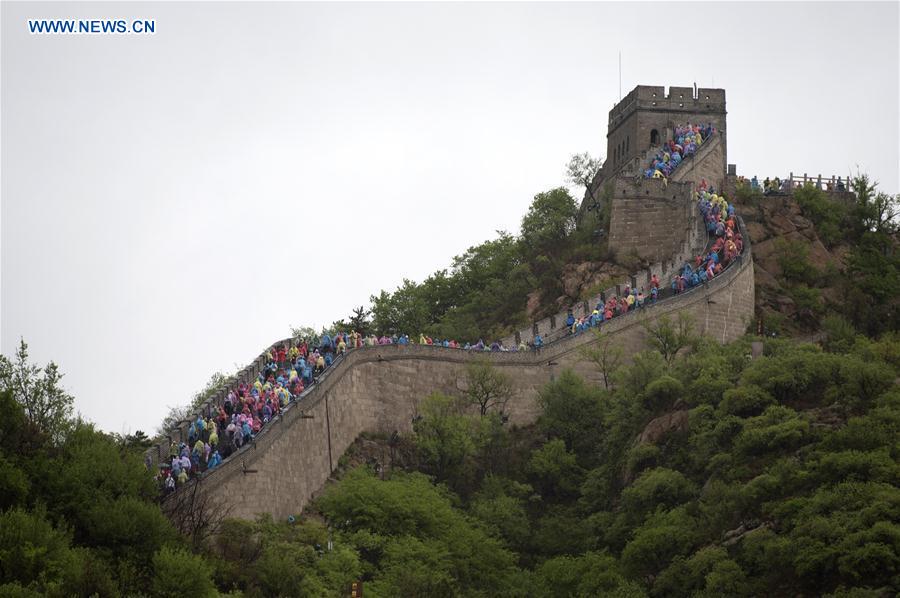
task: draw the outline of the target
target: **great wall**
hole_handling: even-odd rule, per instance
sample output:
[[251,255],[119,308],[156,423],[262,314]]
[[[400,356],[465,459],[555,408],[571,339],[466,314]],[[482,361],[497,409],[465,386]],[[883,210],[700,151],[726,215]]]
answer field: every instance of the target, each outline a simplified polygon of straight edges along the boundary
[[[202,493],[217,502],[228,504],[230,516],[250,519],[265,511],[280,519],[298,513],[327,482],[342,455],[361,433],[410,432],[420,399],[435,391],[459,395],[466,386],[466,365],[474,359],[487,359],[511,376],[514,396],[506,406],[512,424],[531,424],[538,416],[537,391],[566,367],[599,384],[600,373],[582,358],[580,348],[596,341],[592,334],[566,335],[563,312],[540,321],[503,339],[506,346],[541,334],[548,343],[538,351],[473,353],[465,350],[415,345],[390,345],[358,348],[337,359],[314,384],[262,429],[253,440],[216,467],[194,478]],[[595,303],[611,295],[620,295],[623,285],[647,285],[653,272],[666,281],[678,267],[704,249],[709,239],[692,195],[701,178],[721,190],[734,186],[734,168],[727,166],[725,90],[671,87],[667,95],[663,87],[639,86],[614,107],[609,116],[607,160],[585,197],[596,197],[604,188],[611,189],[609,242],[612,246],[638,254],[651,266],[571,309],[576,317],[590,312]],[[630,355],[646,347],[645,326],[664,316],[689,313],[700,332],[724,343],[742,337],[754,315],[754,268],[749,236],[745,234],[744,251],[721,274],[704,284],[604,323],[600,328]],[[670,137],[674,126],[688,122],[712,123],[718,131],[690,158],[685,160],[667,181],[640,177],[640,167],[650,150]],[[170,441],[187,442],[189,421],[183,421],[147,454],[155,464],[166,458]],[[279,340],[238,373],[233,383],[252,382],[266,366],[266,351],[292,339]],[[222,389],[199,407],[205,416],[224,402],[228,389]]]

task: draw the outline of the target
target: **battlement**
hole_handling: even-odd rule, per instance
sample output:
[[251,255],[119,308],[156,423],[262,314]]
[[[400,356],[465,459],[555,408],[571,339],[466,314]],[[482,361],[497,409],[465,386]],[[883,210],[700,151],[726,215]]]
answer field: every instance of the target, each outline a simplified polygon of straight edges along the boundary
[[640,177],[636,178],[617,177],[614,181],[613,197],[624,199],[644,199],[677,201],[682,200],[690,202],[693,189],[693,183],[689,181],[683,182],[666,181],[662,179],[649,179]]
[[726,110],[725,90],[714,88],[699,88],[695,91],[693,87],[681,87],[671,86],[667,94],[664,86],[645,86],[641,85],[637,87],[612,108],[609,114],[609,132],[636,110],[640,109],[656,111],[672,111],[690,113],[725,114]]
[[[673,137],[675,127],[689,123],[708,124],[714,126],[721,137],[723,159],[727,161],[726,126],[726,97],[724,89],[683,87],[673,86],[669,87],[638,85],[609,112],[606,159],[602,176],[607,181],[632,167],[635,158],[642,158],[644,153],[661,145],[665,141]],[[724,162],[721,176],[724,176]]]

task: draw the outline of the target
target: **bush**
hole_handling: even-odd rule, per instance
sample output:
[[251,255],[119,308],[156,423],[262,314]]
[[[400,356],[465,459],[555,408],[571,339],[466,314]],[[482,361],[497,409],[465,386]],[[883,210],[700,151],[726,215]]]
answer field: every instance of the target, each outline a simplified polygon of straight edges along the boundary
[[654,444],[646,443],[641,443],[634,447],[627,453],[626,462],[627,471],[632,475],[636,475],[645,469],[655,466],[661,458],[661,451],[659,447]]
[[761,414],[767,407],[775,403],[775,399],[767,392],[755,385],[746,385],[727,390],[719,407],[722,413],[744,417],[748,417]]
[[833,353],[847,353],[852,349],[856,338],[856,331],[851,323],[840,315],[832,314],[823,319],[822,326],[826,334],[826,338],[823,344],[826,350]]
[[184,549],[176,549],[164,547],[153,557],[154,577],[152,583],[152,592],[155,597],[162,598],[181,598],[186,595],[195,598],[212,598],[218,595],[211,579],[211,566],[200,556],[195,555]]
[[772,406],[766,410],[762,416],[751,418],[735,441],[735,449],[746,455],[759,455],[776,451],[788,451],[800,446],[806,439],[809,433],[809,423],[793,410],[782,406]]
[[798,311],[799,316],[811,323],[816,323],[825,311],[825,306],[821,296],[821,291],[816,288],[810,287],[805,284],[797,284],[789,289],[789,294],[793,300]]
[[576,456],[567,450],[564,443],[560,438],[548,442],[539,449],[533,452],[527,468],[529,473],[534,479],[542,494],[546,496],[559,497],[576,495],[583,479],[584,471],[578,466]]
[[658,513],[648,518],[646,522],[635,530],[633,537],[624,548],[621,557],[623,568],[630,577],[640,577],[657,574],[668,566],[672,559],[680,555],[685,555],[690,551],[698,537],[698,522],[687,514],[682,508],[673,511]]
[[799,240],[790,240],[782,237],[775,240],[777,261],[785,279],[791,282],[813,284],[818,277],[819,273],[810,263],[808,259],[809,253],[809,247],[806,242]]
[[670,376],[666,375],[651,382],[646,388],[643,401],[644,407],[652,413],[661,413],[671,408],[674,404],[684,393],[684,386],[680,381]]
[[42,512],[30,513],[18,508],[0,514],[0,580],[40,590],[62,579],[73,557],[70,552],[68,535],[54,528]]
[[695,497],[697,493],[696,487],[680,472],[664,468],[655,468],[642,473],[634,483],[623,490],[621,496],[623,510],[633,514],[644,514],[652,512],[659,507],[671,508],[688,501]]
[[812,220],[816,226],[818,235],[826,246],[831,247],[842,241],[844,237],[843,226],[847,215],[847,211],[843,204],[831,200],[826,193],[810,182],[794,192],[793,196],[799,205],[804,215]]

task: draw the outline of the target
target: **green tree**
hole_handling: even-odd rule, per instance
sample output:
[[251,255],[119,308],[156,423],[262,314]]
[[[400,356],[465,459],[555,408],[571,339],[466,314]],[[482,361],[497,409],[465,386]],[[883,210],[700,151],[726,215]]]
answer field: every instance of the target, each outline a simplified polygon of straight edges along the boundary
[[56,364],[52,361],[42,368],[29,362],[28,345],[21,338],[14,361],[0,354],[0,392],[10,391],[14,399],[23,407],[25,416],[38,429],[56,442],[61,442],[69,430],[74,398],[62,388],[60,383],[63,375]]
[[576,455],[568,451],[564,442],[560,439],[554,439],[547,442],[540,448],[532,453],[527,469],[535,484],[540,490],[542,495],[549,497],[576,496],[583,480],[584,472],[577,462]]
[[568,182],[585,187],[592,204],[597,202],[591,187],[594,178],[602,165],[602,160],[599,158],[592,158],[588,152],[580,154],[574,154],[566,166],[566,178]]
[[512,395],[512,386],[510,377],[496,368],[486,359],[480,359],[467,365],[466,369],[467,379],[466,397],[469,403],[478,407],[481,417],[486,416],[491,409],[503,415],[507,403]]
[[42,511],[30,513],[17,508],[0,514],[0,582],[14,582],[41,592],[57,587],[69,566],[72,557],[69,547],[70,540],[67,534],[54,528]]
[[441,595],[505,596],[525,591],[516,581],[519,575],[512,554],[495,538],[452,505],[453,496],[445,489],[434,485],[422,474],[397,474],[383,482],[362,468],[350,472],[340,483],[328,488],[318,502],[321,512],[335,525],[338,535],[358,547],[374,572],[371,587],[375,595],[416,595],[425,590]]
[[597,344],[586,345],[579,350],[584,359],[594,364],[600,372],[603,380],[604,387],[608,390],[610,387],[612,376],[622,363],[623,357],[623,353],[622,348],[615,343],[610,335],[602,333],[600,327],[592,330],[597,340]]
[[679,352],[697,340],[693,330],[693,320],[689,315],[683,312],[679,312],[677,319],[674,323],[668,316],[662,316],[649,324],[645,323],[644,327],[649,345],[661,354],[667,366],[671,366]]
[[434,393],[423,400],[420,406],[420,417],[414,424],[414,431],[416,435],[416,443],[427,470],[431,472],[441,481],[459,477],[467,460],[474,455],[476,448],[473,438],[473,426],[469,419],[460,413],[458,399],[438,393]]
[[211,566],[200,556],[195,555],[184,549],[176,549],[165,547],[153,556],[154,577],[152,583],[152,593],[155,598],[178,598],[187,595],[203,598],[218,596],[211,578]]
[[598,441],[604,433],[603,421],[604,415],[602,391],[587,384],[570,370],[566,369],[552,382],[539,391],[538,402],[542,409],[537,423],[541,430],[551,439],[560,439],[565,443],[565,447],[577,455],[580,463],[587,467],[596,460]]
[[793,196],[799,205],[804,215],[811,219],[816,224],[816,232],[826,246],[832,247],[844,240],[846,232],[845,225],[848,215],[844,204],[833,200],[822,190],[810,183],[794,191]]
[[522,241],[529,250],[532,255],[560,256],[565,245],[564,240],[575,228],[577,212],[576,202],[565,188],[561,187],[546,192],[537,194],[522,221],[521,228]]

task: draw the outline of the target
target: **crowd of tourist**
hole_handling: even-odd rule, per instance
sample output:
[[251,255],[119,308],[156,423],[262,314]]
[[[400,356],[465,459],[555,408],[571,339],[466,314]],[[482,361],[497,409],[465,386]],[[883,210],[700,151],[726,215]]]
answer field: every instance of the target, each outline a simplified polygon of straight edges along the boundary
[[681,271],[674,276],[671,285],[672,291],[676,294],[705,283],[717,276],[738,256],[743,252],[743,237],[738,229],[733,205],[728,203],[724,196],[716,193],[715,189],[707,185],[706,181],[702,180],[695,194],[700,212],[704,219],[707,232],[713,240],[709,243],[706,252],[695,257],[693,264],[685,264]]
[[[324,333],[317,339],[304,339],[272,348],[266,353],[265,366],[252,383],[242,381],[228,391],[223,402],[214,413],[200,414],[189,424],[187,442],[171,442],[168,460],[161,465],[157,474],[160,486],[167,494],[198,474],[216,468],[232,454],[254,439],[264,426],[290,404],[299,400],[306,389],[315,384],[319,376],[350,350],[374,346],[414,344],[482,352],[515,352],[541,349],[546,342],[538,333],[529,344],[524,341],[508,346],[497,340],[487,345],[483,340],[462,344],[452,339],[436,339],[421,333],[415,341],[408,334],[380,335],[364,335],[352,330],[331,335]],[[694,197],[710,238],[705,250],[675,273],[669,285],[673,295],[707,282],[722,272],[743,250],[743,239],[736,224],[734,207],[703,179],[699,184]],[[664,291],[658,276],[652,273],[647,289],[625,286],[620,296],[603,297],[589,314],[576,318],[570,310],[565,321],[567,334],[579,334],[615,318],[656,303]],[[708,128],[694,134],[692,128],[676,129],[680,140],[687,136],[710,134]]]
[[645,178],[668,178],[687,156],[694,155],[705,140],[715,133],[716,129],[711,125],[694,125],[689,124],[674,127],[674,138],[667,141],[659,148],[644,173]]
[[761,183],[756,175],[748,179],[740,175],[735,182],[738,189],[749,186],[752,191],[761,191],[765,196],[774,195],[782,195],[791,193],[792,189],[797,189],[801,187],[805,184],[810,184],[828,192],[845,192],[849,183],[849,176],[846,180],[839,177],[833,180],[824,180],[808,178],[804,181],[787,178],[783,180],[779,177],[766,177]]

